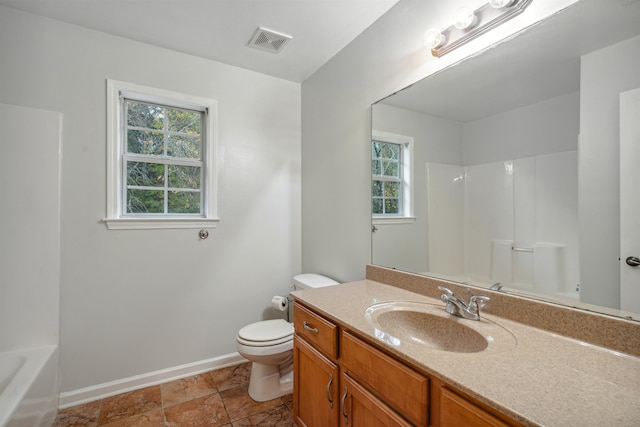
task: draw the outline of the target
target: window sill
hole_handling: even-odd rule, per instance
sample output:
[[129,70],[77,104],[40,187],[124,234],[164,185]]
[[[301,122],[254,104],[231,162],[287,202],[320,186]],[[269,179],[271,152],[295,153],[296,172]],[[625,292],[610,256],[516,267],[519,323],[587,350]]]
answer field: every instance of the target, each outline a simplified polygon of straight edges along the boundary
[[403,224],[411,224],[415,223],[416,219],[415,217],[372,217],[372,224],[375,225]]
[[221,218],[106,218],[102,220],[106,225],[108,229],[124,230],[139,229],[187,229],[210,228],[216,228],[217,224]]

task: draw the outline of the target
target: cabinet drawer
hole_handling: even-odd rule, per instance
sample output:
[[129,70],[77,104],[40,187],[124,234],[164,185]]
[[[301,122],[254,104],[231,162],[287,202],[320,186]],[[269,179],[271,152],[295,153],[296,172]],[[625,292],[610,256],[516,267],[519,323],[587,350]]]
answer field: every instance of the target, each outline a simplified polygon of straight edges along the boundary
[[341,351],[342,365],[347,374],[363,385],[412,423],[418,426],[426,426],[428,422],[428,379],[350,334],[343,331],[341,339]]
[[338,351],[337,338],[338,330],[337,326],[297,303],[294,306],[294,323],[295,333],[303,338],[317,349],[329,357],[335,360],[338,356]]

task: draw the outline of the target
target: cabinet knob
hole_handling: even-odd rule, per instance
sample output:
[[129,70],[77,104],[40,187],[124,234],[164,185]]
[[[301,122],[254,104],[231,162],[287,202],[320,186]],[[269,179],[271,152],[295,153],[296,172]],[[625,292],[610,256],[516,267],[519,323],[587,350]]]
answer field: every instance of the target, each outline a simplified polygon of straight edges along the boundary
[[305,330],[312,332],[316,334],[320,333],[319,332],[318,328],[312,328],[312,327],[308,325],[306,321],[303,321],[303,326]]

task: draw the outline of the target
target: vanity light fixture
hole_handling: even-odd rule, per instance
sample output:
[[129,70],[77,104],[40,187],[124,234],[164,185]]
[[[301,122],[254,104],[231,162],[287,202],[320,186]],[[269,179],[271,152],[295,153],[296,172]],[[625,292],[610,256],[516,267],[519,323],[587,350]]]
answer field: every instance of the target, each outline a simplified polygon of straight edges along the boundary
[[489,3],[492,7],[498,9],[511,6],[515,1],[513,0],[490,0]]
[[443,46],[446,42],[446,37],[437,29],[433,28],[426,31],[424,35],[424,44],[430,49],[437,49]]
[[468,8],[462,8],[457,11],[454,17],[453,25],[443,30],[433,29],[428,30],[424,36],[424,42],[426,47],[430,49],[433,56],[439,57],[461,46],[493,28],[505,22],[515,16],[523,12],[525,9],[533,0],[489,0],[488,3],[475,10]]
[[473,28],[478,22],[478,18],[475,14],[475,11],[467,7],[463,7],[458,10],[454,16],[453,25],[459,30],[469,30]]

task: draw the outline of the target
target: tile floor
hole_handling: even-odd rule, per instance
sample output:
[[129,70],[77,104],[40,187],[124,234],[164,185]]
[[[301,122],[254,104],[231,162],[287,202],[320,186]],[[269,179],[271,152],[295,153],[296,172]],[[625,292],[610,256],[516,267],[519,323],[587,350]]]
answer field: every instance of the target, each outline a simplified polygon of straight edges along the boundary
[[265,402],[255,402],[248,395],[248,384],[251,367],[250,363],[238,365],[110,397],[97,401],[60,410],[53,427],[92,427],[96,426],[115,427],[213,427],[217,426],[232,427],[259,426],[287,427],[294,426],[292,410],[292,394]]

